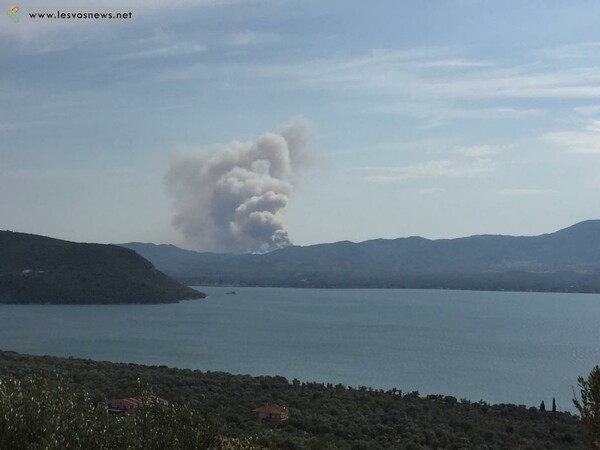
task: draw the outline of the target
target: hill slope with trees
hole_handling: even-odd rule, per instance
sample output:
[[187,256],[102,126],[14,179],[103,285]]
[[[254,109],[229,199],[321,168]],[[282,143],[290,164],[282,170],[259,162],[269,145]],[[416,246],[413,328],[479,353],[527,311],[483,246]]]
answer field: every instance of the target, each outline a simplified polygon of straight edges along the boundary
[[201,298],[205,295],[174,280],[159,271],[149,262],[135,252],[116,245],[77,243],[35,235],[0,230],[0,303],[60,303],[67,304],[118,303],[166,303],[186,299]]

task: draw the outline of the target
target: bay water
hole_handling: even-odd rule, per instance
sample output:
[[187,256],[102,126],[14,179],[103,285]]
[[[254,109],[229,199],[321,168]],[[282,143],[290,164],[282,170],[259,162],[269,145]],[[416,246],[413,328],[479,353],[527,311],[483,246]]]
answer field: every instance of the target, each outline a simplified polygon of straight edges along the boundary
[[159,305],[0,305],[0,349],[38,355],[70,356],[103,360],[258,375],[280,375],[293,379],[389,389],[395,387],[405,392],[418,391],[422,394],[444,394],[476,401],[482,399],[490,403],[514,403],[537,407],[543,399],[548,406],[555,396],[559,409],[573,411],[571,399],[579,375],[587,375],[592,367],[600,363],[600,295],[417,290],[247,288],[197,287],[209,295],[206,299]]

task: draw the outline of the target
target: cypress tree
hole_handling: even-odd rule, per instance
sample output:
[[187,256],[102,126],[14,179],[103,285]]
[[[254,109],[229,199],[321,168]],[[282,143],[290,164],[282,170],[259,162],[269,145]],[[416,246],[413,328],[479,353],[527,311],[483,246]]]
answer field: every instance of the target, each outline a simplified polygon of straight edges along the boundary
[[546,411],[546,409],[544,401],[542,401],[539,408],[540,411]]
[[555,397],[554,399],[553,397],[552,406],[552,412],[555,412],[553,413],[557,412],[556,407]]

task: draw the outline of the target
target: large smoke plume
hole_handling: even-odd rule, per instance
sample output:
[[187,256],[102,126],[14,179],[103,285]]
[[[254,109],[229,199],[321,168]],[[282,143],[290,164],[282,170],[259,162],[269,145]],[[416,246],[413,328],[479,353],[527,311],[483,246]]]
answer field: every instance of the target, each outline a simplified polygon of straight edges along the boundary
[[188,243],[199,250],[226,252],[264,252],[290,245],[291,241],[282,221],[282,212],[288,203],[298,172],[307,162],[307,147],[310,135],[310,127],[306,120],[297,117],[279,133],[265,133],[254,142],[242,142],[234,141],[208,152],[179,154],[175,157],[166,176],[167,187],[174,201],[175,212],[173,223],[176,228],[182,231]]

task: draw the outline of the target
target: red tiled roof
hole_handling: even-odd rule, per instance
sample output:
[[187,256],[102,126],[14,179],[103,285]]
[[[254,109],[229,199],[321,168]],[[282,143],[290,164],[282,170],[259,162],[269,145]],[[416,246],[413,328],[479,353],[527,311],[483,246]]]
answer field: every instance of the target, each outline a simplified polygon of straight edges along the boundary
[[[143,399],[136,397],[130,397],[128,398],[118,398],[110,399],[106,401],[106,405],[109,412],[132,412],[144,406],[143,403]],[[154,397],[154,400],[160,404],[166,406],[170,403],[167,401],[159,397]]]
[[108,406],[117,408],[136,409],[142,406],[142,400],[138,398],[134,397],[129,398],[111,399],[107,401]]

